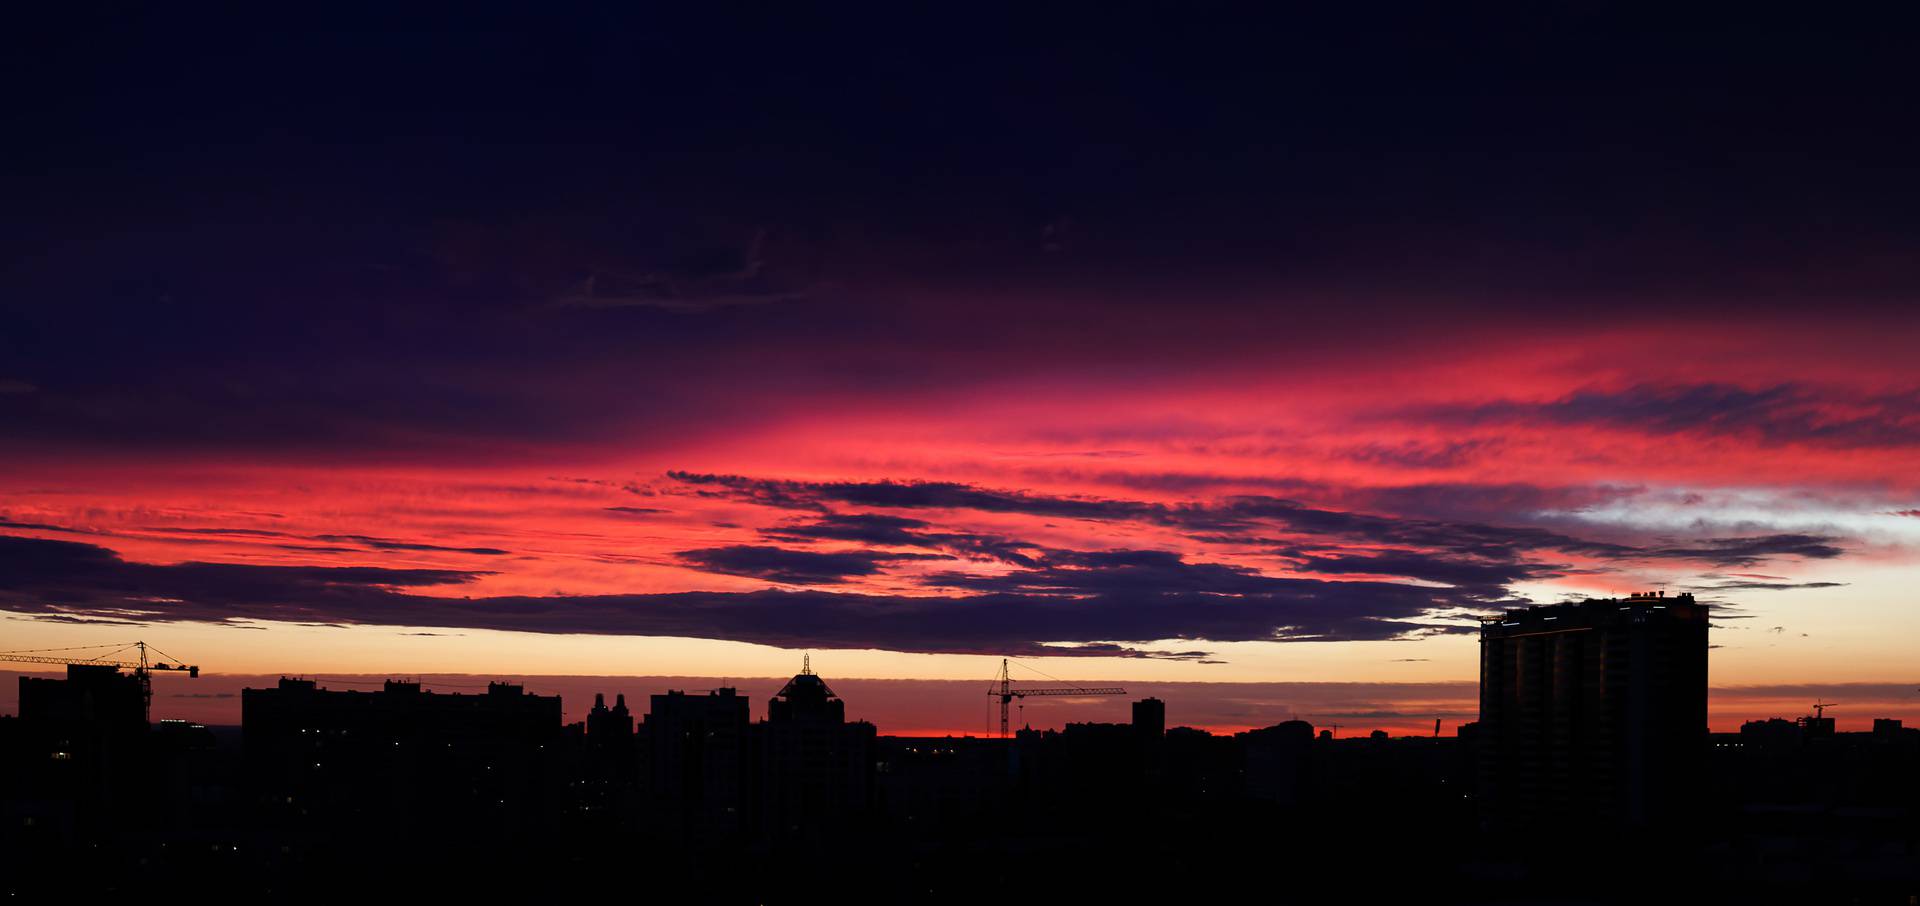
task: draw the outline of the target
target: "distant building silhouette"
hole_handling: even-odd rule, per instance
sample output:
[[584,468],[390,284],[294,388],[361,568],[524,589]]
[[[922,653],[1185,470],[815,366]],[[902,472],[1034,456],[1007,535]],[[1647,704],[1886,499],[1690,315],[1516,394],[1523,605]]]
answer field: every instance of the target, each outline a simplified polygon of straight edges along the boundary
[[256,791],[291,821],[339,826],[381,820],[421,821],[464,832],[482,825],[532,826],[534,814],[545,806],[539,794],[544,761],[557,753],[562,714],[560,697],[529,695],[518,685],[492,682],[484,695],[425,692],[418,683],[388,680],[381,691],[331,691],[310,680],[282,678],[275,688],[242,690],[242,736]]
[[138,678],[113,666],[68,664],[66,679],[56,679],[21,676],[19,680],[19,712],[22,720],[41,727],[79,729],[98,734],[127,735],[142,733],[147,727],[143,688]]
[[1680,815],[1702,784],[1706,737],[1708,609],[1689,595],[1646,594],[1516,610],[1481,621],[1480,779],[1486,818],[1509,829],[1552,825],[1589,828],[1610,823],[1643,826]]
[[148,778],[142,771],[149,752],[144,690],[138,678],[113,666],[68,664],[66,678],[19,677],[19,719],[11,746],[22,762],[10,766],[12,781],[37,792],[36,801],[19,812],[66,836],[86,827],[112,821],[134,810]]
[[733,838],[749,829],[753,782],[748,699],[727,686],[696,696],[677,690],[653,696],[642,728],[652,807],[649,823],[656,836],[671,839],[711,840]]
[[1165,702],[1157,698],[1150,697],[1133,702],[1131,727],[1134,735],[1135,757],[1147,782],[1156,786],[1162,781],[1164,765],[1166,720]]
[[589,737],[603,745],[624,743],[632,737],[635,727],[634,720],[626,704],[624,695],[617,695],[615,706],[610,709],[606,706],[603,694],[596,694],[595,703],[587,718],[586,731]]
[[1144,739],[1158,739],[1164,735],[1166,727],[1166,713],[1165,704],[1161,699],[1149,697],[1132,703],[1132,724],[1138,736]]
[[941,738],[881,736],[876,738],[875,809],[885,822],[885,833],[891,836],[910,835],[942,840],[970,840],[986,820],[1004,820],[1011,777],[1007,739],[947,736]]
[[1743,745],[1760,747],[1790,745],[1798,745],[1802,739],[1804,729],[1802,724],[1780,718],[1772,718],[1764,720],[1748,721],[1742,724],[1739,733]]
[[757,727],[761,741],[764,819],[772,837],[821,841],[869,811],[876,730],[871,723],[845,721],[845,705],[807,664],[769,701],[767,721]]
[[1807,715],[1799,718],[1797,723],[1808,738],[1833,736],[1836,731],[1836,719],[1822,715]]
[[565,746],[569,751],[572,770],[569,778],[567,810],[580,818],[583,823],[599,826],[607,833],[613,825],[632,821],[642,790],[642,756],[635,732],[634,719],[625,702],[624,695],[617,695],[613,708],[607,708],[604,694],[596,693],[593,705],[584,720],[564,727]]
[[[1284,805],[1298,804],[1311,784],[1312,768],[1310,759],[1315,738],[1315,729],[1311,723],[1299,720],[1289,720],[1273,726],[1244,733],[1244,781],[1248,795],[1257,800]],[[1330,735],[1323,731],[1322,739],[1331,739]]]

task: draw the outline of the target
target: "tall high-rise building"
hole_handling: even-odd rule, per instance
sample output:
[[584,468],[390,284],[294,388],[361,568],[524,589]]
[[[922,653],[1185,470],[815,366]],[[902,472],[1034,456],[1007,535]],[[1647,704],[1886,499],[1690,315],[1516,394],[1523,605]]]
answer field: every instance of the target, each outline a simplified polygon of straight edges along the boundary
[[1687,594],[1644,593],[1627,597],[1512,610],[1481,622],[1480,782],[1485,815],[1494,826],[1506,828],[1648,826],[1683,816],[1701,785],[1707,733],[1708,608]]
[[1150,697],[1136,701],[1132,704],[1132,725],[1140,739],[1156,740],[1164,735],[1166,715],[1165,704],[1162,700]]
[[651,821],[655,832],[663,837],[711,840],[733,837],[748,829],[748,811],[752,794],[749,699],[728,686],[697,695],[675,690],[653,696],[642,730],[647,748],[646,762],[653,805]]
[[810,667],[810,661],[768,703],[768,719],[756,728],[762,738],[764,817],[768,829],[775,838],[825,839],[868,812],[873,770],[875,728],[871,723],[845,721],[845,704]]

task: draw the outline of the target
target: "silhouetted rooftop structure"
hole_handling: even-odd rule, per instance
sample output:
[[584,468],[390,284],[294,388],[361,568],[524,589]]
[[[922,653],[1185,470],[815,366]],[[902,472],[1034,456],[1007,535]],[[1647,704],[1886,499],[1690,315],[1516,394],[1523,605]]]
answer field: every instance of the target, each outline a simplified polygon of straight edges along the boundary
[[802,672],[791,678],[768,703],[768,722],[783,722],[791,720],[818,720],[838,723],[844,721],[845,705],[820,677],[812,672],[809,655],[803,666]]
[[764,821],[773,837],[821,843],[870,812],[874,764],[873,741],[877,732],[871,723],[845,721],[845,705],[811,668],[809,655],[802,668],[768,703],[768,718],[755,728],[761,744]]

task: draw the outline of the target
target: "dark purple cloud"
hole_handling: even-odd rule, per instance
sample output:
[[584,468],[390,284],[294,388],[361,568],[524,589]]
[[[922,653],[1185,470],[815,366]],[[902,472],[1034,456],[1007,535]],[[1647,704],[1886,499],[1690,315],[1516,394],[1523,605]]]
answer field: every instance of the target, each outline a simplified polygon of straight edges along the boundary
[[727,497],[770,507],[821,510],[829,504],[898,509],[964,509],[995,513],[1014,513],[1046,517],[1107,520],[1122,519],[1163,522],[1173,519],[1174,510],[1166,505],[1095,498],[1081,498],[981,488],[970,484],[938,481],[870,481],[814,482],[674,471],[667,476],[704,495]]
[[21,611],[134,619],[160,619],[175,604],[192,612],[190,619],[213,620],[248,617],[266,608],[285,621],[334,620],[336,611],[359,611],[393,599],[396,589],[459,585],[485,574],[473,571],[369,567],[273,566],[191,562],[163,565],[128,562],[104,547],[60,541],[0,536],[0,595]]
[[[1141,550],[1064,555],[1059,563],[1012,580],[967,582],[956,578],[935,581],[967,589],[969,595],[864,595],[820,591],[554,596],[438,597],[413,593],[410,589],[462,585],[480,574],[449,570],[130,563],[104,548],[72,542],[0,536],[0,608],[49,618],[160,621],[264,621],[715,638],[791,647],[876,648],[909,651],[1195,658],[1204,653],[1089,644],[1157,640],[1255,641],[1389,639],[1439,631],[1412,621],[1457,603],[1448,591],[1386,582],[1271,579],[1217,564],[1185,564],[1178,556]],[[746,565],[788,569],[796,561],[819,571],[868,568],[872,561],[848,561],[832,567],[762,553],[728,553]]]
[[1704,539],[1687,545],[1661,547],[1645,550],[1640,555],[1655,558],[1697,560],[1724,566],[1751,566],[1780,556],[1794,556],[1809,559],[1833,559],[1844,554],[1845,550],[1833,543],[1836,539],[1826,536],[1792,533],[1759,536]]
[[[812,533],[874,543],[909,544],[927,523],[895,516],[842,516],[828,509],[835,504],[910,510],[962,510],[1113,522],[1136,522],[1174,528],[1213,544],[1298,547],[1302,539],[1278,537],[1272,533],[1291,533],[1328,542],[1444,552],[1460,564],[1521,563],[1529,552],[1553,551],[1608,560],[1695,560],[1722,566],[1747,566],[1781,555],[1826,560],[1845,553],[1833,537],[1792,533],[1703,539],[1692,543],[1639,545],[1585,538],[1537,526],[1495,524],[1482,521],[1406,517],[1330,509],[1283,498],[1259,495],[1230,496],[1211,503],[1166,503],[1106,498],[1072,497],[993,489],[952,482],[809,482],[675,471],[669,477],[701,493],[782,509],[812,510],[823,514],[814,525],[772,530],[772,537],[800,538]],[[1406,491],[1406,496],[1434,506],[1434,499],[1458,496],[1462,489],[1450,486],[1419,486]],[[1516,508],[1563,496],[1534,493],[1524,489],[1508,489]],[[1432,569],[1429,564],[1409,564],[1418,569]]]
[[314,536],[316,540],[340,543],[358,544],[377,550],[448,552],[490,556],[500,556],[509,555],[513,552],[498,548],[446,546],[419,542],[406,542],[363,535],[323,534]]
[[676,556],[687,565],[710,572],[763,579],[784,584],[802,585],[839,583],[852,578],[875,575],[887,564],[916,560],[944,560],[952,558],[939,555],[851,551],[825,553],[755,545],[733,545],[715,548],[681,551]]
[[1414,440],[1407,440],[1394,443],[1374,442],[1355,446],[1339,451],[1338,455],[1356,462],[1401,469],[1450,469],[1469,463],[1485,454],[1498,451],[1505,443],[1499,438],[1477,438],[1469,440],[1437,443]]
[[1823,581],[1807,582],[1796,582],[1749,580],[1732,580],[1703,585],[1691,586],[1694,591],[1706,592],[1736,590],[1766,590],[1770,591],[1787,590],[1820,589],[1844,587],[1847,583]]
[[828,513],[811,522],[794,523],[761,530],[761,534],[770,539],[793,542],[838,541],[883,546],[904,546],[947,551],[970,559],[993,560],[1030,567],[1038,564],[1031,553],[1036,547],[1014,539],[984,534],[932,531],[927,521],[880,514],[846,514]]
[[1732,436],[1748,442],[1772,445],[1798,443],[1847,448],[1909,447],[1920,443],[1920,391],[1879,394],[1863,394],[1788,383],[1755,388],[1714,383],[1678,385],[1643,384],[1619,390],[1583,390],[1547,402],[1500,401],[1461,405],[1427,406],[1401,413],[1425,423],[1477,426],[1521,424],[1594,425],[1655,434],[1697,433]]
[[950,573],[928,578],[928,584],[967,589],[1058,595],[1078,595],[1123,592],[1150,594],[1184,593],[1234,595],[1257,594],[1291,587],[1296,580],[1269,578],[1252,569],[1215,563],[1190,563],[1177,553],[1151,550],[1113,550],[1092,552],[1053,551],[1039,568],[994,575],[981,575]]
[[73,534],[102,534],[91,530],[53,524],[15,521],[10,519],[0,518],[0,528],[6,528],[22,530],[55,532]]
[[416,541],[412,542],[360,534],[302,534],[269,530],[214,527],[146,527],[142,531],[174,535],[298,540],[356,545],[358,548],[318,547],[288,544],[276,545],[285,549],[326,551],[367,550],[460,553],[484,556],[507,556],[513,552],[498,548],[449,546]]
[[904,517],[870,514],[825,514],[813,522],[788,525],[762,530],[769,537],[798,541],[832,540],[884,545],[920,546],[926,542],[920,531],[929,527],[929,522]]
[[1367,554],[1339,555],[1311,555],[1300,557],[1299,566],[1306,571],[1323,574],[1360,574],[1399,576],[1477,590],[1484,594],[1502,595],[1504,587],[1518,581],[1542,578],[1554,574],[1551,568],[1537,564],[1508,561],[1487,561],[1431,555],[1413,551],[1398,550]]

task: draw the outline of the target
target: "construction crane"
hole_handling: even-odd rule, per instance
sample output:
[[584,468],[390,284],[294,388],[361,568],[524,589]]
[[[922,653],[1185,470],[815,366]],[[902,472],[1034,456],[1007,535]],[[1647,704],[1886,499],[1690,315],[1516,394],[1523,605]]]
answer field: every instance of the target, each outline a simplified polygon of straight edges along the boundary
[[1014,688],[1009,673],[1009,661],[1003,657],[1001,670],[995,681],[995,685],[988,690],[988,695],[999,700],[999,713],[1000,738],[1009,737],[1009,704],[1016,698],[1023,699],[1029,696],[1073,696],[1126,695],[1126,689],[1115,687],[1064,687]]
[[[143,700],[143,717],[150,719],[152,693],[151,673],[155,671],[185,671],[191,679],[198,677],[200,667],[171,661],[156,661],[149,658],[150,645],[142,641],[121,645],[101,645],[0,652],[0,662],[73,666],[107,666],[119,669],[131,669],[140,686]],[[61,652],[78,652],[113,648],[91,658]],[[130,650],[138,652],[133,659],[113,659]],[[150,649],[161,657],[172,658],[157,649]]]
[[1824,708],[1838,704],[1831,702],[1826,702],[1823,700],[1817,700],[1813,707],[1816,713],[1816,719],[1820,719],[1824,717]]

